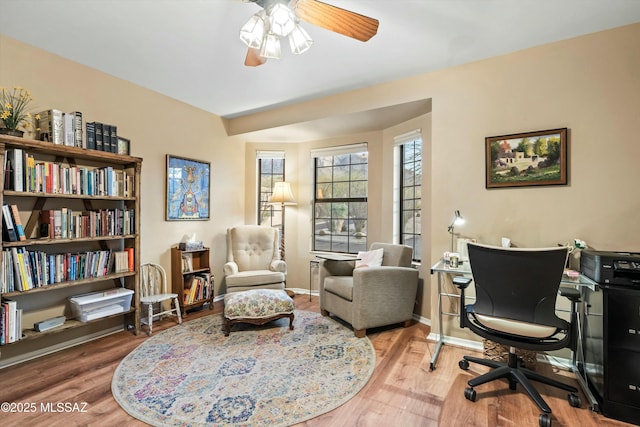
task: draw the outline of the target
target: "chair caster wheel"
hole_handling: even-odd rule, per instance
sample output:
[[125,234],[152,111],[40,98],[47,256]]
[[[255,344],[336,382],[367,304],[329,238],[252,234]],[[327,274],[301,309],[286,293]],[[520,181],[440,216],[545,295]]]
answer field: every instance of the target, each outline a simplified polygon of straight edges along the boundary
[[539,419],[538,419],[540,427],[551,427],[552,421],[551,422],[551,418],[548,413],[544,413],[539,415]]
[[571,406],[575,408],[580,408],[581,406],[581,401],[580,397],[576,394],[574,393],[572,393],[568,395],[568,400]]
[[462,370],[466,370],[465,371],[469,369],[469,362],[465,359],[463,359],[459,361],[459,366]]
[[475,402],[477,398],[477,394],[475,390],[471,387],[467,387],[466,389],[465,387],[464,394],[465,398],[470,401]]

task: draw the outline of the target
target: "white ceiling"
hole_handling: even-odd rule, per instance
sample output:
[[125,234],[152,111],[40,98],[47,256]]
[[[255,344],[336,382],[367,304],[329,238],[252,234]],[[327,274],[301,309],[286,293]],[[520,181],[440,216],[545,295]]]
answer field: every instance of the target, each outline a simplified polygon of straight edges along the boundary
[[232,118],[268,109],[449,67],[538,45],[640,21],[640,0],[324,0],[333,5],[379,19],[379,32],[370,41],[363,43],[309,24],[302,23],[315,41],[311,49],[302,55],[292,55],[283,44],[283,57],[255,68],[243,66],[246,49],[238,37],[239,29],[260,7],[240,0],[0,0],[0,33],[49,51],[226,118]]

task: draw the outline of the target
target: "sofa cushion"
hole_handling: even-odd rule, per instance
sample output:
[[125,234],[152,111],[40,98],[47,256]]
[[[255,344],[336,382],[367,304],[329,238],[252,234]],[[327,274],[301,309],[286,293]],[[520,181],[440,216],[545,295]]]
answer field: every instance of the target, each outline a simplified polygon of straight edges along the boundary
[[290,314],[294,312],[295,308],[293,301],[283,290],[259,289],[239,292],[226,294],[224,300],[225,305],[224,312],[224,317],[228,319],[256,319],[267,318],[281,314]]
[[324,287],[325,291],[329,292],[349,301],[353,301],[353,276],[329,276],[325,278],[324,283]]
[[245,286],[251,286],[284,282],[286,276],[281,272],[276,272],[268,270],[255,270],[253,271],[241,271],[236,274],[226,276],[226,283],[228,287]]

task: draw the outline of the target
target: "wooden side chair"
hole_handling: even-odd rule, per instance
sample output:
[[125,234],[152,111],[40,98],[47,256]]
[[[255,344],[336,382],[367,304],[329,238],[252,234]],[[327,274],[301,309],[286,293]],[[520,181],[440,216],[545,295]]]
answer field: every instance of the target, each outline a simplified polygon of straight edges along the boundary
[[[148,325],[148,336],[152,335],[153,323],[153,318],[159,318],[166,315],[177,316],[178,320],[178,325],[182,323],[181,311],[177,294],[168,292],[166,273],[162,266],[152,263],[146,263],[141,266],[141,294],[140,301],[142,305],[146,307],[146,318]],[[154,305],[159,304],[160,310],[158,313],[154,313]],[[163,309],[165,301],[169,301],[169,308],[165,310]],[[173,301],[173,308],[170,306]]]

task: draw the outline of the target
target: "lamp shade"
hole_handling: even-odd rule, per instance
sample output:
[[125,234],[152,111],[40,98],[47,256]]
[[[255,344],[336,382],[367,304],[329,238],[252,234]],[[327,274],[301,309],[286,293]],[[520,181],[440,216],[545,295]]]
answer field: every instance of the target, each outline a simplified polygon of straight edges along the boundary
[[310,36],[300,25],[296,25],[293,31],[289,35],[289,39],[291,51],[295,54],[301,54],[308,50],[311,46],[313,42]]
[[292,205],[296,204],[289,182],[276,182],[271,196],[269,199],[269,204],[277,204]]
[[260,51],[260,56],[264,58],[280,59],[281,55],[280,38],[275,34],[269,31],[264,37]]
[[249,48],[260,49],[264,36],[265,28],[264,12],[261,12],[252,16],[240,30],[240,38]]
[[454,220],[452,225],[457,226],[464,224],[465,220],[464,219],[461,215],[459,210],[457,210],[453,213],[455,214]]
[[270,31],[280,36],[287,36],[294,28],[296,24],[295,21],[295,16],[292,11],[288,7],[281,3],[276,3],[271,9],[269,13]]

